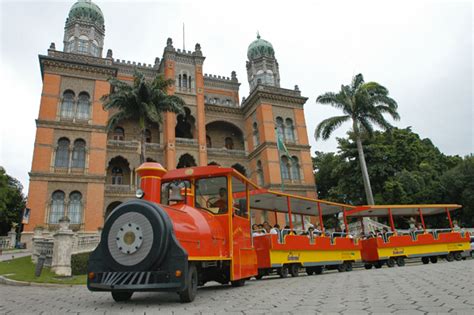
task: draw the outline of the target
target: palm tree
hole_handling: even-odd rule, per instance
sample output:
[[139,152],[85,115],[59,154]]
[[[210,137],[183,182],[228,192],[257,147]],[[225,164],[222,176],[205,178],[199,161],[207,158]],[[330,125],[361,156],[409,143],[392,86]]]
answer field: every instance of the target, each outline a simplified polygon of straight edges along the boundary
[[108,132],[121,121],[127,119],[137,121],[140,129],[140,162],[144,163],[146,158],[145,133],[147,124],[151,123],[162,124],[162,113],[167,111],[177,113],[184,113],[184,102],[180,97],[167,94],[167,89],[175,83],[170,79],[164,79],[162,75],[157,76],[153,81],[147,81],[142,73],[135,71],[133,84],[126,83],[115,78],[111,78],[108,80],[112,87],[112,92],[102,97],[104,111],[113,109],[118,110],[109,117],[106,128]]
[[399,120],[400,117],[397,111],[398,106],[395,100],[388,96],[389,92],[385,87],[375,82],[364,82],[363,74],[358,74],[353,79],[351,85],[342,85],[341,89],[338,93],[328,92],[318,96],[316,101],[321,104],[330,105],[343,111],[344,115],[332,117],[324,120],[318,125],[315,131],[315,137],[317,141],[320,138],[327,140],[335,129],[342,125],[345,122],[352,121],[352,134],[356,141],[363,181],[367,199],[367,204],[373,205],[374,201],[363,150],[361,136],[365,134],[372,136],[374,129],[374,125],[384,130],[390,130],[393,126],[385,120],[383,114],[389,114],[394,120]]

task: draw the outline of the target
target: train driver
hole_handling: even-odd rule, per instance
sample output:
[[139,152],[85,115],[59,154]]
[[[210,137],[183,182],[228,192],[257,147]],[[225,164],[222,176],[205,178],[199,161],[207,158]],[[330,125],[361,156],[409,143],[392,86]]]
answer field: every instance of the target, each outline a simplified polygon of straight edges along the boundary
[[215,201],[215,202],[210,205],[213,207],[219,207],[218,214],[222,214],[227,212],[228,203],[227,198],[227,192],[226,188],[222,187],[219,190],[219,199]]

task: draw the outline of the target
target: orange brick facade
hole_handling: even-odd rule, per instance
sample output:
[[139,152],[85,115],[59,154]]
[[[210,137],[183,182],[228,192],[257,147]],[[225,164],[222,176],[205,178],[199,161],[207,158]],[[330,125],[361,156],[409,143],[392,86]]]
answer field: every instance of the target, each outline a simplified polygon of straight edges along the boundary
[[[31,210],[30,222],[24,226],[23,239],[28,242],[36,225],[55,229],[59,215],[72,217],[72,228],[90,234],[101,228],[108,213],[120,203],[133,197],[139,181],[135,171],[139,164],[139,153],[137,123],[127,120],[118,124],[114,130],[105,131],[109,115],[102,107],[101,97],[111,92],[108,77],[116,77],[123,81],[132,80],[134,71],[141,71],[149,80],[158,75],[175,80],[175,84],[167,93],[180,96],[186,102],[186,114],[179,116],[169,113],[164,114],[163,125],[148,125],[147,160],[158,161],[168,169],[186,166],[215,164],[236,168],[263,187],[279,190],[282,186],[282,174],[287,174],[283,182],[286,192],[315,197],[315,186],[305,118],[303,107],[306,100],[297,89],[279,88],[279,72],[275,77],[275,84],[266,86],[260,80],[245,99],[239,100],[239,82],[234,71],[231,78],[205,74],[204,56],[198,43],[192,52],[175,49],[169,38],[161,59],[156,57],[154,65],[150,65],[114,59],[110,49],[104,59],[101,55],[103,26],[93,25],[97,37],[88,41],[91,48],[96,42],[100,49],[91,54],[73,50],[85,43],[81,36],[75,44],[76,33],[67,43],[70,21],[76,17],[70,13],[66,26],[64,51],[57,51],[53,43],[46,55],[39,55],[43,84],[31,170],[27,205]],[[278,151],[276,131],[279,119],[285,122],[285,140],[292,163],[282,166],[286,154]],[[255,211],[252,218],[256,223],[266,219],[274,224],[275,218]],[[261,61],[278,66],[273,56],[257,57],[252,62],[258,66]],[[285,173],[280,167],[288,167]],[[278,222],[284,222],[285,218],[281,217]]]

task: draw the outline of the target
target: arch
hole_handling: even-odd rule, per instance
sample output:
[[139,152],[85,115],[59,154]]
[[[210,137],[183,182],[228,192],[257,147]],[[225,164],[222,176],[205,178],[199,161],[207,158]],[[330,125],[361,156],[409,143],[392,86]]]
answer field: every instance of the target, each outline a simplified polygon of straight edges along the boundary
[[116,185],[130,185],[130,177],[131,171],[128,160],[121,156],[116,156],[110,160],[107,170],[107,178],[106,180],[107,184]]
[[69,195],[68,215],[71,224],[81,224],[82,222],[82,194],[78,191],[74,191]]
[[107,218],[114,209],[121,204],[123,203],[120,201],[114,201],[110,203],[107,207],[105,213],[105,218]]
[[293,122],[292,119],[288,118],[285,121],[285,139],[288,141],[295,141],[294,128]]
[[78,97],[78,102],[77,107],[76,118],[78,119],[85,120],[89,119],[90,115],[90,97],[88,93],[86,92],[81,92]]
[[206,144],[207,148],[211,148],[212,146],[212,142],[210,136],[206,135]]
[[68,168],[69,166],[69,150],[70,142],[68,138],[63,137],[58,140],[58,143],[55,158],[55,167],[61,167]]
[[114,129],[113,136],[113,140],[118,140],[123,141],[125,138],[125,133],[123,128],[121,127],[115,127]]
[[178,138],[186,138],[191,139],[195,138],[193,136],[195,128],[195,118],[191,115],[191,111],[188,107],[184,107],[184,111],[185,111],[184,115],[180,113],[177,117],[177,123],[175,129],[175,136]]
[[283,140],[285,139],[284,124],[283,118],[278,116],[277,118],[276,116],[276,122],[277,134],[280,139]]
[[245,150],[244,138],[244,134],[240,128],[234,124],[230,122],[219,120],[214,121],[210,122],[206,125],[206,135],[212,139],[212,148],[224,148],[238,150]]
[[187,153],[186,153],[182,155],[181,155],[178,161],[177,167],[175,168],[181,168],[192,167],[197,166],[196,162],[193,156]]
[[149,129],[145,129],[144,134],[145,138],[145,142],[147,143],[151,143],[152,141],[152,135],[150,130]]
[[57,190],[52,194],[51,199],[51,207],[49,217],[49,223],[52,224],[57,224],[62,217],[64,216],[65,212],[65,193],[61,190]]
[[63,92],[61,107],[61,112],[60,116],[63,118],[67,118],[72,119],[74,115],[74,103],[75,93],[71,90],[67,90]]
[[212,162],[208,163],[208,166],[219,166],[221,165],[214,161],[210,161]]
[[75,168],[84,168],[85,166],[86,146],[86,142],[82,139],[76,139],[74,143],[72,154],[72,167]]
[[156,164],[157,161],[151,158],[146,158],[146,162],[155,162]]
[[89,39],[87,36],[83,35],[81,35],[78,40],[78,45],[77,49],[78,53],[84,54],[88,54],[89,52]]
[[225,147],[226,149],[233,150],[234,148],[234,143],[232,138],[230,137],[226,137],[225,140]]
[[290,165],[291,171],[291,178],[294,180],[300,180],[301,178],[300,173],[300,169],[298,157],[294,156],[292,156],[291,159],[291,167]]
[[280,162],[280,166],[281,172],[282,180],[285,180],[290,179],[290,169],[289,160],[287,156],[281,156]]
[[246,168],[240,164],[238,163],[235,164],[231,166],[231,167],[238,171],[239,172],[243,175],[246,176]]

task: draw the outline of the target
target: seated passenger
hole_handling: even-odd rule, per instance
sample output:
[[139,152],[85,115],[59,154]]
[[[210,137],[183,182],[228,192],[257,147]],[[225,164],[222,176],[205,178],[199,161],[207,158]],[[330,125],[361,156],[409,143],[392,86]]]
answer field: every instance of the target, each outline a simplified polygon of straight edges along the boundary
[[260,236],[265,235],[262,224],[253,224],[252,227],[252,236]]
[[315,230],[314,226],[310,225],[308,229],[308,230],[307,234],[310,239],[313,239],[315,235]]
[[222,214],[227,212],[228,203],[227,198],[227,190],[223,187],[219,189],[219,199],[213,203],[212,202],[211,207],[219,207],[218,214]]
[[277,224],[276,223],[272,229],[271,227],[270,234],[277,234],[277,236],[280,232],[280,226]]
[[272,228],[270,224],[266,221],[264,221],[263,224],[263,229],[264,229],[266,233],[270,233],[270,231]]

